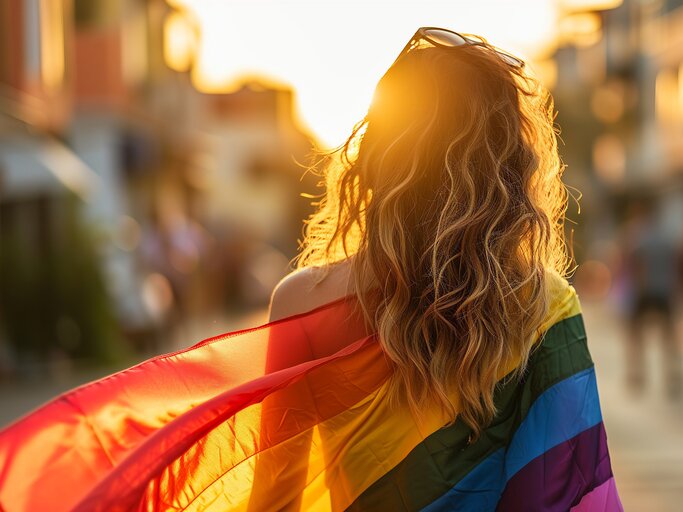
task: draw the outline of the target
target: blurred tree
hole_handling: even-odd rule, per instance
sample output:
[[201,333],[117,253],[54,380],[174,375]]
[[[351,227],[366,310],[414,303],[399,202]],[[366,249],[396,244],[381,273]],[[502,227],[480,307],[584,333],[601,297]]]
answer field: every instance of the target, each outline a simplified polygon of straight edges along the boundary
[[56,355],[65,354],[72,358],[107,363],[121,361],[128,351],[122,340],[101,272],[94,234],[88,230],[79,213],[80,201],[73,196],[50,198],[43,196],[26,201],[6,202],[1,205],[3,221],[0,230],[0,280],[4,292],[0,295],[3,329],[20,365],[46,362]]

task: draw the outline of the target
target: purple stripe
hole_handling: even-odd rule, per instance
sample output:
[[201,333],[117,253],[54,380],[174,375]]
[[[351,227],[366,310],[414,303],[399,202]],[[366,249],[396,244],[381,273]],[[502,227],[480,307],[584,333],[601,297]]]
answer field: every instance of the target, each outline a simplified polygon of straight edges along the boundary
[[550,449],[527,464],[508,481],[497,507],[498,511],[566,511],[580,502],[583,496],[613,476],[612,472],[604,425],[602,421],[570,439]]

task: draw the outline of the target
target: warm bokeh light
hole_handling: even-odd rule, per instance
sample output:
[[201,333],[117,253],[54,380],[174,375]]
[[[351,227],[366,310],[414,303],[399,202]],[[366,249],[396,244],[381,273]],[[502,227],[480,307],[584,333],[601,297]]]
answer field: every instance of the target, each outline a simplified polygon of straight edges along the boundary
[[596,118],[606,123],[615,123],[623,116],[625,107],[625,97],[626,93],[623,83],[617,80],[600,87],[596,88],[591,97],[591,108]]
[[548,59],[543,59],[533,63],[532,68],[536,75],[544,84],[547,88],[552,89],[555,85],[557,81],[557,75],[558,73],[557,64],[554,60]]
[[680,82],[681,73],[672,69],[664,69],[657,74],[656,83],[655,103],[658,118],[661,122],[673,124],[678,122],[681,118],[681,111],[683,106],[682,97],[683,83]]
[[585,11],[593,10],[594,11],[612,9],[620,6],[623,2],[623,0],[560,0],[561,7],[566,10]]
[[597,173],[604,182],[612,184],[618,184],[623,180],[626,166],[626,151],[623,143],[620,138],[613,134],[603,134],[598,137],[595,142],[593,148],[593,164]]
[[63,10],[63,5],[59,2],[53,2],[43,1],[41,6],[45,9],[41,12],[40,21],[40,25],[43,36],[41,39],[41,70],[42,78],[47,88],[54,90],[60,88],[64,77],[65,69],[63,47],[64,47]]
[[172,12],[167,17],[164,23],[164,60],[170,68],[179,71],[186,71],[190,68],[196,48],[197,40],[197,33],[186,13]]
[[672,114],[672,103],[674,99],[677,99],[677,81],[676,77],[671,70],[665,69],[658,74],[656,78],[656,93],[655,97],[656,105],[656,110],[658,118],[662,121],[671,120]]
[[573,44],[579,46],[590,46],[596,43],[600,40],[602,35],[601,28],[601,20],[598,14],[590,12],[585,12],[568,15],[562,18],[559,25],[560,37],[562,42],[566,44]]
[[[192,75],[194,85],[203,92],[229,92],[238,86],[243,76],[261,75],[268,80],[293,86],[297,94],[297,110],[303,121],[320,138],[323,145],[334,146],[343,142],[355,122],[363,116],[370,102],[375,84],[417,27],[435,25],[483,35],[493,43],[525,58],[546,54],[554,43],[557,12],[554,1],[525,0],[517,2],[491,1],[478,3],[459,1],[445,3],[432,0],[419,3],[402,1],[393,2],[377,1],[293,2],[269,0],[257,2],[213,0],[173,0],[168,4],[190,10],[196,17],[202,31]],[[390,22],[377,23],[390,16]]]
[[596,300],[605,299],[611,288],[613,279],[612,273],[609,268],[604,262],[596,260],[588,260],[580,265],[576,271],[575,280],[575,285],[582,295],[584,297],[590,300]]

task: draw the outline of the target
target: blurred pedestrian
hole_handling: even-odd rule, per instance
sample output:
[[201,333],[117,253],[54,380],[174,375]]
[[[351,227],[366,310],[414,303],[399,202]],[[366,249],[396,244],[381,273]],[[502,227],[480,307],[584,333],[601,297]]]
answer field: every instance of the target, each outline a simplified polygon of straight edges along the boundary
[[675,241],[664,229],[656,214],[655,201],[639,200],[631,206],[627,222],[624,255],[624,262],[630,293],[627,310],[629,334],[627,338],[626,357],[626,383],[629,390],[634,393],[642,392],[646,384],[645,328],[653,322],[661,327],[662,359],[665,388],[668,397],[674,399],[680,397],[683,390],[683,383],[681,363],[681,352],[678,342],[676,329],[675,312],[679,278],[679,256]]

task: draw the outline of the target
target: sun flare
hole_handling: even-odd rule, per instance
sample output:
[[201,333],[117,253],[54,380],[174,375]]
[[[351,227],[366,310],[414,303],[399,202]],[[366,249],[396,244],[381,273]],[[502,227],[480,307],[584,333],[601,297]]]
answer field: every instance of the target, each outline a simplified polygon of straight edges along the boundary
[[429,25],[445,26],[460,31],[481,34],[495,44],[528,59],[542,54],[553,44],[557,19],[556,4],[552,1],[525,0],[514,2],[500,0],[475,2],[455,1],[447,3],[432,0],[416,2],[378,0],[366,1],[353,0],[324,2],[268,0],[255,1],[197,0],[168,0],[172,6],[190,12],[198,22],[200,35],[192,71],[193,85],[203,92],[229,92],[239,86],[241,77],[258,75],[269,81],[291,86],[296,92],[296,110],[300,121],[317,136],[322,146],[333,147],[343,142],[354,124],[364,115],[371,100],[375,84],[417,27]]

